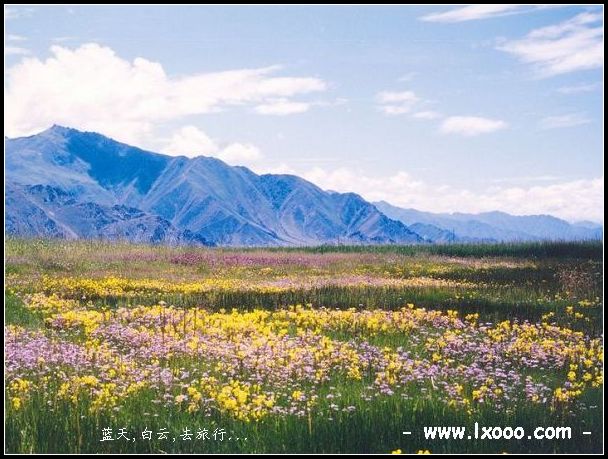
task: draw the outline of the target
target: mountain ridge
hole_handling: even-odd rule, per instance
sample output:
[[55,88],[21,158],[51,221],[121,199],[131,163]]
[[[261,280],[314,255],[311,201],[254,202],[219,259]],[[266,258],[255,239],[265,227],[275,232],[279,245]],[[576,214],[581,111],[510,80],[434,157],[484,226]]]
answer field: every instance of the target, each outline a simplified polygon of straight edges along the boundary
[[[202,241],[210,245],[244,246],[257,245],[312,245],[332,243],[373,244],[384,243],[423,243],[423,239],[401,222],[389,219],[368,202],[355,193],[331,194],[295,175],[256,174],[247,168],[230,166],[216,158],[201,156],[193,158],[169,156],[132,147],[96,133],[84,132],[56,125],[34,136],[5,140],[8,195],[5,203],[8,217],[5,229],[8,234],[45,235],[49,231],[58,237],[101,237],[117,225],[124,236],[157,242],[160,224],[169,242]],[[71,201],[62,207],[36,196],[36,186],[48,186],[47,194],[70,196]],[[115,206],[132,209],[142,220],[135,227]],[[25,228],[17,223],[29,219],[33,223]],[[94,232],[88,219],[93,219]]]
[[450,213],[439,213],[425,212],[414,209],[394,206],[384,201],[373,202],[380,211],[391,218],[396,219],[413,228],[420,224],[429,225],[453,233],[456,241],[469,242],[526,241],[553,240],[574,240],[601,239],[603,235],[603,226],[588,221],[583,225],[573,224],[553,216],[544,214],[532,215],[513,215],[500,211],[493,211],[474,214],[458,212]]
[[201,155],[193,158],[165,155],[125,144],[94,132],[84,132],[71,128],[55,125],[33,136],[5,139],[6,213],[5,233],[20,236],[126,239],[141,242],[230,246],[298,246],[328,244],[396,244],[598,239],[603,238],[603,225],[585,221],[572,224],[550,215],[515,216],[499,211],[470,214],[458,212],[443,214],[400,208],[385,202],[370,203],[355,193],[324,190],[299,176],[288,174],[257,174],[244,166],[231,166],[216,158]]

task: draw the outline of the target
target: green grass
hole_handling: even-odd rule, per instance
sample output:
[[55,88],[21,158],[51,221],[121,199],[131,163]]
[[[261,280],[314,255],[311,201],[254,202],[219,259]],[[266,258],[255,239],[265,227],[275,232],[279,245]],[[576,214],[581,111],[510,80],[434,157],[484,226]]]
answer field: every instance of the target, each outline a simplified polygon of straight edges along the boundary
[[[502,453],[561,453],[565,452],[596,453],[601,451],[601,427],[603,419],[600,407],[575,415],[564,411],[549,412],[532,407],[521,406],[510,412],[498,412],[490,407],[472,417],[460,410],[450,408],[438,402],[419,400],[414,396],[407,400],[388,396],[363,404],[350,386],[338,386],[344,397],[358,407],[353,413],[338,413],[323,417],[315,416],[310,423],[306,417],[270,417],[258,422],[244,422],[217,415],[211,418],[172,410],[161,410],[159,417],[143,416],[149,409],[152,396],[143,395],[129,402],[113,417],[88,414],[86,402],[75,407],[67,403],[56,406],[52,412],[43,406],[43,401],[27,412],[13,417],[8,409],[9,421],[6,426],[6,450],[10,452],[33,452],[50,451],[58,453],[212,453],[386,453],[396,449],[411,452],[427,449],[434,453]],[[471,432],[475,421],[481,426],[524,427],[527,436],[538,427],[571,426],[573,435],[571,439],[558,440],[438,440],[424,439],[424,426],[464,426]],[[186,427],[194,433],[201,428],[210,431],[222,427],[233,440],[218,441],[184,440],[180,437]],[[115,437],[119,428],[126,427],[130,438],[137,436],[136,442],[121,440],[101,442],[102,430],[110,426]],[[587,394],[588,399],[599,403],[602,397],[600,389]],[[169,440],[158,440],[156,433],[165,428],[170,432]],[[146,429],[154,432],[153,440],[143,440],[140,433]],[[593,436],[582,436],[584,430],[592,430]],[[403,436],[404,430],[411,431],[413,435]]]
[[542,241],[539,242],[474,243],[466,244],[460,243],[433,245],[394,245],[372,246],[325,245],[301,248],[270,248],[271,251],[303,251],[309,253],[365,253],[400,254],[412,256],[421,255],[433,255],[467,257],[509,257],[532,258],[582,258],[594,260],[603,260],[603,245],[601,241],[550,242]]
[[[435,246],[328,246],[302,248],[220,249],[143,245],[97,241],[75,241],[8,239],[6,245],[6,263],[7,285],[22,292],[39,292],[41,275],[64,277],[101,277],[114,276],[130,278],[170,279],[181,282],[213,277],[261,281],[292,277],[305,279],[314,276],[337,278],[354,272],[375,278],[402,279],[424,277],[453,282],[470,283],[473,287],[397,287],[364,285],[348,286],[330,285],[303,289],[295,288],[279,293],[255,293],[243,291],[227,291],[188,295],[154,293],[133,298],[114,297],[92,298],[96,304],[115,307],[137,303],[147,305],[163,300],[178,307],[203,306],[214,310],[263,308],[274,309],[293,304],[307,304],[337,308],[368,308],[397,309],[410,302],[422,307],[444,310],[455,309],[463,313],[479,313],[482,320],[494,322],[513,318],[536,321],[544,314],[552,311],[562,318],[565,307],[586,299],[594,304],[585,310],[590,319],[590,324],[570,323],[576,330],[586,326],[592,336],[601,333],[603,279],[601,258],[603,247],[600,242],[545,242],[490,244],[458,244]],[[270,273],[262,272],[263,263],[246,266],[219,266],[203,262],[183,265],[174,261],[185,255],[212,255],[220,259],[242,253],[275,257],[297,254],[313,254],[323,261],[325,256],[344,256],[318,268],[288,264],[273,267]],[[570,279],[563,274],[578,274]]]
[[[481,321],[521,320],[538,321],[543,314],[554,311],[556,322],[595,337],[603,334],[603,246],[600,242],[424,245],[418,246],[328,246],[301,248],[211,249],[139,245],[94,241],[6,240],[5,324],[44,330],[43,318],[27,309],[18,295],[40,291],[40,276],[75,277],[123,277],[186,280],[215,276],[239,279],[278,279],[284,276],[319,276],[338,277],[359,270],[362,275],[392,279],[423,277],[475,284],[471,287],[419,287],[403,288],[368,286],[341,287],[336,285],[277,293],[218,292],[196,295],[143,294],[134,298],[93,298],[94,307],[158,303],[161,299],[180,307],[201,306],[211,309],[273,309],[292,304],[309,304],[334,308],[397,309],[409,302],[428,309],[457,310],[460,314],[479,313]],[[271,416],[262,421],[248,423],[217,415],[211,418],[159,407],[157,417],[144,415],[151,405],[152,394],[136,396],[114,415],[90,415],[85,404],[48,406],[39,395],[17,414],[7,402],[5,424],[5,452],[102,453],[214,452],[295,453],[326,453],[331,452],[386,453],[399,448],[405,452],[429,449],[432,453],[601,452],[602,388],[586,392],[586,404],[599,407],[582,411],[540,409],[533,406],[517,406],[511,411],[482,410],[475,418],[438,400],[385,396],[363,403],[359,396],[362,382],[332,381],[345,400],[357,407],[355,413],[341,413],[313,419]],[[468,426],[476,421],[485,426],[522,426],[528,434],[537,426],[572,426],[574,439],[559,441],[525,440],[519,441],[444,440],[426,441],[422,435],[422,426]],[[275,267],[271,273],[261,273],[262,264],[240,267],[195,263],[188,266],[171,261],[184,254],[227,254],[252,253],[279,256],[285,254],[346,255],[319,269],[288,264]],[[142,430],[166,428],[171,432],[169,441],[100,442],[101,428],[112,427],[114,435],[121,426],[140,437]],[[185,427],[192,429],[223,427],[240,441],[183,441],[179,437]],[[380,333],[369,339],[370,344],[395,348],[409,345],[406,336]],[[592,304],[583,309],[587,320],[575,321],[565,313],[565,308],[586,299]],[[347,341],[353,338],[349,333],[329,333],[330,338]],[[582,430],[592,430],[593,436],[581,436]],[[368,258],[357,264],[358,256],[373,255]],[[404,430],[413,431],[412,436],[401,435]],[[320,386],[319,395],[329,388]]]
[[27,328],[33,329],[40,328],[43,324],[42,317],[26,308],[22,301],[15,295],[11,293],[5,293],[5,325],[16,325]]

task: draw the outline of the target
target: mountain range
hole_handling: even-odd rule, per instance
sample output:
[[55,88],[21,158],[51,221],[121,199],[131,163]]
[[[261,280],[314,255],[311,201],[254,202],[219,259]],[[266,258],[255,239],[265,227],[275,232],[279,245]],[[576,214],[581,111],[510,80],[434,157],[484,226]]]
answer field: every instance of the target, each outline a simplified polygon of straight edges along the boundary
[[257,174],[244,167],[230,166],[216,158],[201,156],[193,158],[169,156],[147,151],[118,142],[99,134],[58,126],[54,126],[36,135],[5,140],[5,232],[9,235],[33,237],[124,239],[137,242],[231,246],[287,246],[333,244],[395,244],[557,239],[596,239],[602,237],[602,227],[590,222],[574,225],[551,216],[516,217],[500,212],[480,214],[435,214],[396,207],[384,202],[372,204],[356,194],[326,191],[295,175]]
[[366,244],[423,242],[422,238],[401,222],[388,218],[373,205],[354,193],[337,193],[325,191],[294,175],[258,175],[244,167],[233,167],[215,158],[201,156],[193,158],[166,156],[126,145],[98,134],[57,126],[36,135],[6,140],[6,232],[11,235],[74,238],[92,238],[125,239],[144,242],[190,243],[235,246],[308,245],[331,243]]
[[429,239],[435,242],[486,242],[509,241],[575,240],[601,239],[603,232],[602,226],[591,222],[581,222],[577,224],[571,224],[564,220],[548,215],[516,216],[497,211],[476,214],[458,213],[434,213],[396,207],[386,202],[382,201],[374,203],[379,210],[390,218],[398,220],[407,225],[425,239]]

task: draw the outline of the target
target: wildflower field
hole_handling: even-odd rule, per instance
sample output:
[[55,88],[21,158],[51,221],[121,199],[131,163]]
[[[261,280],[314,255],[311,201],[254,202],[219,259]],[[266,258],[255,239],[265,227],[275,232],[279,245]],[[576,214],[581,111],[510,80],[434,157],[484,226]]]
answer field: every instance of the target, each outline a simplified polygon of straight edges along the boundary
[[[214,249],[79,242],[8,239],[5,247],[5,452],[33,452],[356,452],[360,453],[601,452],[603,424],[603,274],[601,242],[423,246],[325,247],[298,249]],[[524,428],[525,439],[426,439],[424,426],[465,426],[469,431],[477,421],[480,426]],[[538,427],[572,427],[570,439],[527,439]]]

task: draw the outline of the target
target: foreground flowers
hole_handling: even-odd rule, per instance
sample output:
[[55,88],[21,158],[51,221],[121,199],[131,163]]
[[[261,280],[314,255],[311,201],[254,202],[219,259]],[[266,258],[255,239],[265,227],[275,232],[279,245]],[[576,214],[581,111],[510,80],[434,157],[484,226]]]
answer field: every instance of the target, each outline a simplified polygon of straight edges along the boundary
[[[348,274],[339,276],[318,275],[310,276],[296,276],[262,279],[250,279],[215,277],[189,282],[174,282],[156,279],[134,279],[115,277],[95,278],[71,278],[43,276],[42,281],[43,291],[49,294],[58,294],[65,298],[82,299],[132,298],[153,297],[160,294],[185,295],[194,295],[212,292],[245,292],[261,294],[282,293],[301,289],[308,290],[330,286],[339,287],[358,287],[367,286],[393,288],[402,287],[433,287],[472,288],[476,284],[460,281],[451,281],[423,276],[404,278],[381,277],[358,274]],[[258,274],[266,275],[272,272],[262,270]]]
[[[37,294],[26,297],[27,308],[43,316],[46,330],[32,331],[14,326],[5,327],[7,391],[10,409],[16,412],[25,409],[34,395],[46,405],[83,407],[91,413],[111,413],[141,399],[150,400],[151,410],[166,409],[210,417],[220,415],[247,422],[259,421],[270,416],[331,417],[333,413],[365,410],[367,404],[379,398],[413,398],[464,411],[470,415],[489,406],[508,412],[531,403],[553,411],[585,407],[584,394],[603,385],[603,349],[600,338],[591,339],[584,334],[543,321],[539,323],[504,321],[497,324],[478,323],[476,314],[462,318],[454,311],[441,312],[422,309],[410,304],[397,311],[371,310],[335,310],[297,306],[277,310],[227,311],[213,312],[200,308],[179,309],[165,304],[102,309],[85,302]],[[348,395],[341,394],[348,387]]]

